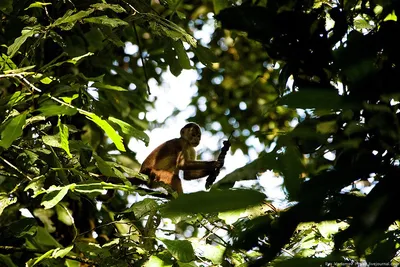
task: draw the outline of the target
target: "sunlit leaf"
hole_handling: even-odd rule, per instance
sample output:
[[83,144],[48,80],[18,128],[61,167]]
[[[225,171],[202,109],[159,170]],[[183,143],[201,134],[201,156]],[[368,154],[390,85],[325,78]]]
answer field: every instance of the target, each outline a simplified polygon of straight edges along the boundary
[[88,16],[96,10],[93,9],[89,9],[84,11],[80,11],[74,14],[74,11],[71,10],[67,10],[63,17],[59,18],[53,22],[51,26],[55,27],[55,26],[59,27],[64,30],[71,30],[77,21],[82,19]]
[[62,258],[68,254],[73,248],[75,246],[71,245],[65,248],[58,248],[54,250],[52,254],[52,258],[60,258],[58,257]]
[[[5,71],[10,70],[17,69],[17,67],[13,61],[11,60],[12,59],[5,54],[3,52],[0,57],[0,70]],[[20,91],[17,92],[21,93]]]
[[123,133],[134,137],[142,141],[143,141],[147,146],[149,142],[149,138],[148,136],[145,132],[138,130],[129,124],[123,121],[113,117],[109,117],[108,120],[119,125]]
[[121,6],[116,4],[100,3],[95,3],[97,4],[92,4],[91,7],[96,9],[99,10],[103,11],[107,9],[110,9],[117,13],[123,13],[127,11],[122,7]]
[[8,120],[4,129],[2,130],[1,135],[0,146],[6,149],[8,149],[14,141],[22,135],[22,131],[25,124],[26,120],[27,113],[23,113],[19,115]]
[[71,159],[72,157],[72,155],[69,148],[69,132],[68,127],[64,124],[61,123],[61,119],[60,117],[58,123],[60,142],[61,148],[64,149],[64,150]]
[[121,26],[125,26],[129,25],[127,22],[117,18],[108,18],[110,17],[103,15],[105,16],[93,17],[85,18],[83,21],[86,23],[99,24],[111,27],[113,28]]
[[224,253],[226,249],[227,248],[220,245],[213,245],[207,244],[203,247],[204,253],[204,257],[212,261],[214,265],[215,264],[221,264],[224,258]]
[[37,2],[35,2],[31,4],[26,8],[23,10],[27,10],[33,8],[43,8],[45,6],[51,5],[51,3]]
[[0,216],[3,213],[4,209],[13,204],[17,202],[17,198],[15,197],[9,196],[8,194],[0,193]]
[[31,28],[27,27],[23,29],[22,34],[20,37],[18,37],[15,39],[13,44],[8,47],[7,53],[11,59],[14,55],[15,55],[20,48],[25,42],[29,37],[31,37],[36,34],[39,33],[39,27],[35,27]]
[[95,123],[101,128],[103,129],[108,136],[113,142],[118,150],[125,152],[126,151],[124,145],[122,141],[122,137],[116,132],[108,122],[102,119],[95,114],[93,113],[87,112],[82,113],[85,115],[91,120]]
[[148,215],[149,212],[156,210],[159,206],[157,202],[153,199],[149,198],[147,198],[143,200],[135,203],[128,209],[123,212],[123,213],[127,213],[134,212],[134,214],[137,219],[141,219],[144,216]]
[[47,191],[48,192],[43,198],[41,205],[43,205],[45,209],[49,209],[53,207],[59,203],[64,197],[68,192],[70,190],[75,188],[75,184],[71,184],[66,186],[62,187],[51,186]]
[[175,240],[161,239],[161,240],[167,247],[167,248],[173,256],[174,257],[178,260],[184,263],[190,262],[194,260],[195,258],[194,251],[191,243],[187,240]]

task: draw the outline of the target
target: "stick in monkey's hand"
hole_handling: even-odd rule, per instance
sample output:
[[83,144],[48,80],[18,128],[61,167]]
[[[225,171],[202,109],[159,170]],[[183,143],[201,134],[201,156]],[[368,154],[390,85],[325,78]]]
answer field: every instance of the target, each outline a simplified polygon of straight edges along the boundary
[[207,178],[205,187],[207,188],[205,189],[209,189],[215,181],[220,172],[220,170],[223,166],[224,160],[227,153],[231,145],[230,140],[232,136],[233,132],[232,132],[228,139],[228,140],[223,141],[223,146],[219,155],[217,161],[222,162],[222,166],[219,168],[217,168],[212,172],[210,174]]

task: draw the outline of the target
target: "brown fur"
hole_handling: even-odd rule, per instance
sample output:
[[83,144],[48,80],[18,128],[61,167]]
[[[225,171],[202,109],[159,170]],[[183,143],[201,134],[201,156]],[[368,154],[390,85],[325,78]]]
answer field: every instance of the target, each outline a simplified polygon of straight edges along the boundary
[[157,187],[159,182],[169,185],[172,189],[180,194],[183,193],[181,182],[179,175],[179,170],[184,170],[184,179],[188,180],[197,179],[208,175],[213,170],[221,165],[221,163],[217,161],[196,161],[196,153],[193,147],[197,146],[201,138],[201,134],[200,127],[194,123],[189,123],[180,130],[181,137],[170,140],[162,144],[152,151],[144,161],[140,169],[140,173],[148,175],[150,180],[149,187]]

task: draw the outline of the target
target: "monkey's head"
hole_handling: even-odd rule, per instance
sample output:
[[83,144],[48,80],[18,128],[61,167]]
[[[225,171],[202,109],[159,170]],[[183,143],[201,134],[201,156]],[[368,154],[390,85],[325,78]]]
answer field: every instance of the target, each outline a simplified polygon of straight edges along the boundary
[[195,123],[188,123],[182,128],[180,132],[181,138],[187,141],[191,146],[195,147],[200,143],[201,137],[201,130],[199,126]]

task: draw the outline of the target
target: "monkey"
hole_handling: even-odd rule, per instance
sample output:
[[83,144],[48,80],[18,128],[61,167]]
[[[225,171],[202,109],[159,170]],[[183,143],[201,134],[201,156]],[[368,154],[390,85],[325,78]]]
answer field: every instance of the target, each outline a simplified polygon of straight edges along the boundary
[[179,171],[183,170],[183,179],[188,180],[198,179],[208,175],[217,168],[221,168],[224,162],[220,161],[197,161],[195,147],[199,145],[201,138],[201,128],[195,123],[192,122],[185,125],[180,131],[180,137],[165,142],[153,150],[144,161],[139,172],[148,176],[150,181],[149,187],[152,188],[156,187],[162,183],[170,186],[172,190],[178,193],[178,195],[183,193],[181,181],[179,177]]

